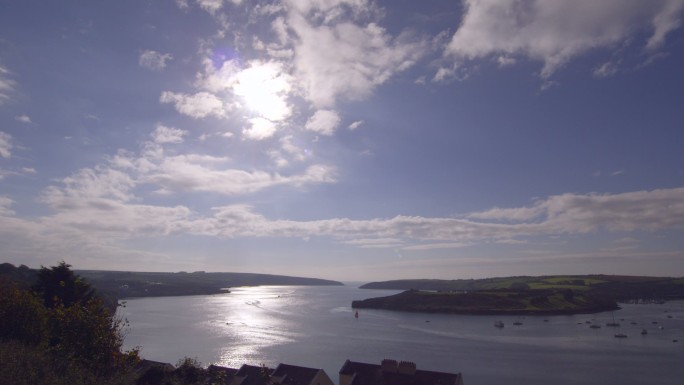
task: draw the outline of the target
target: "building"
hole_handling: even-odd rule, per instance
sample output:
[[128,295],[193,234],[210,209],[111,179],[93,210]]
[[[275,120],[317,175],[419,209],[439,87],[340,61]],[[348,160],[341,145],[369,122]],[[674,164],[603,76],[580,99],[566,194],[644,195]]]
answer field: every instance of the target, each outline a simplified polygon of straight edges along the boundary
[[335,385],[324,370],[280,363],[275,370],[264,366],[242,365],[233,375],[230,385]]
[[274,384],[283,385],[335,385],[327,374],[326,374],[324,370],[285,364],[280,363],[271,375],[271,380]]
[[463,385],[462,373],[451,373],[421,370],[418,370],[415,363],[403,361],[399,362],[385,358],[380,365],[356,362],[348,360],[345,362],[339,373],[339,385]]
[[210,365],[207,369],[208,374],[212,384],[230,385],[235,377],[235,376],[239,369],[228,368],[215,365]]
[[231,385],[270,385],[270,376],[273,370],[265,366],[257,366],[244,364],[240,368],[234,375]]

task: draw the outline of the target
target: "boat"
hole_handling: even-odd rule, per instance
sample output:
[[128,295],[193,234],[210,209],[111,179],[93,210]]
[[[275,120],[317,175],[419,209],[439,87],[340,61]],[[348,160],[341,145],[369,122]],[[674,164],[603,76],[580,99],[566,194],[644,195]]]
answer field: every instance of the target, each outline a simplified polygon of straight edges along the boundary
[[627,338],[627,335],[622,333],[617,333],[613,336],[616,338]]
[[498,328],[502,328],[504,327],[504,323],[501,321],[496,321],[494,324],[494,326]]
[[590,324],[590,328],[595,329],[601,328],[601,326],[596,324],[592,324],[591,326]]
[[513,323],[513,325],[518,326],[522,325],[523,323],[519,321],[517,321]]
[[620,325],[620,323],[617,323],[615,320],[614,313],[612,316],[613,319],[612,322],[606,323],[606,326],[613,327],[619,327]]
[[646,329],[642,329],[641,334],[642,335],[647,335],[648,333]]

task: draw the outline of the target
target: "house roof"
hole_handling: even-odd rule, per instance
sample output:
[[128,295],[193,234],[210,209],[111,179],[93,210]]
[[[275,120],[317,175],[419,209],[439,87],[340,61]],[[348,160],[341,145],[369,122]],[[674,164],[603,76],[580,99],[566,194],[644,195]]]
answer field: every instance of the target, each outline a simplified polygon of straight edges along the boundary
[[390,365],[390,370],[386,367],[380,365],[356,362],[347,360],[340,371],[340,375],[353,375],[351,385],[375,385],[379,384],[388,385],[448,385],[461,384],[462,380],[461,373],[452,373],[422,370],[415,369],[415,364],[409,363],[400,363],[399,365],[407,364],[414,369],[409,373],[398,370],[396,361],[386,360]]
[[245,365],[246,364],[241,366],[239,370],[235,374],[234,378],[238,378],[242,379],[237,383],[240,385],[269,385],[269,377],[273,370],[264,366]]
[[279,364],[278,366],[272,374],[272,376],[280,379],[280,383],[284,385],[309,385],[320,371],[322,369],[318,369],[286,364]]
[[214,365],[210,365],[207,369],[211,379],[215,382],[219,381],[223,384],[230,384],[238,371],[238,369],[230,368]]
[[135,370],[139,373],[143,373],[147,372],[150,368],[155,368],[159,369],[163,371],[172,371],[176,368],[169,363],[160,362],[146,359],[142,359],[137,365]]

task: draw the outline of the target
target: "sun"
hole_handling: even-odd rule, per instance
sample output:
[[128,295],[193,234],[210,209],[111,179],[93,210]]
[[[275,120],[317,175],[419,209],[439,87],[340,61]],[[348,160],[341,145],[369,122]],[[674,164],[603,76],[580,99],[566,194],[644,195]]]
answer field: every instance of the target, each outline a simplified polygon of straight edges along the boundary
[[236,74],[233,89],[234,93],[243,100],[245,106],[259,116],[274,122],[282,121],[291,115],[292,110],[286,99],[292,88],[289,74],[284,73],[280,64],[275,62],[268,62],[254,61],[245,69]]

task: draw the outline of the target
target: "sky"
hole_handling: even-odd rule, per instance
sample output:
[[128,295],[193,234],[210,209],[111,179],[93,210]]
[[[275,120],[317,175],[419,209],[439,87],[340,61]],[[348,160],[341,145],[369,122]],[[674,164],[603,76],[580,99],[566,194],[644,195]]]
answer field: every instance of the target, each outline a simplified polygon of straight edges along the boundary
[[192,0],[44,1],[0,1],[0,261],[32,267],[51,266],[63,260],[77,269],[152,271],[228,271],[294,275],[353,281],[422,278],[448,279],[551,274],[612,274],[684,276],[684,0],[281,0]]

